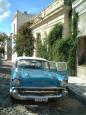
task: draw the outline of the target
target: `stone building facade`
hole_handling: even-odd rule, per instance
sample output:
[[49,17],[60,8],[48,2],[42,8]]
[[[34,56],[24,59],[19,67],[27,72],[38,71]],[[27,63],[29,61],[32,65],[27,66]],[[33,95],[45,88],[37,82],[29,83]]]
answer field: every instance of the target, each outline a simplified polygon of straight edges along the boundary
[[72,6],[73,10],[75,10],[78,14],[78,34],[77,38],[78,44],[78,55],[77,70],[77,75],[81,77],[86,79],[86,1],[84,0],[75,0],[75,2],[73,2]]
[[[55,1],[46,8],[38,15],[34,18],[34,22],[32,26],[34,38],[36,39],[38,34],[39,35],[40,35],[42,41],[44,41],[44,39],[52,29],[55,25],[55,24],[60,23],[64,24],[63,25],[63,36],[64,38],[69,36],[70,35],[69,22],[69,14],[70,8],[67,4],[67,2],[63,2],[66,0],[53,0]],[[36,56],[36,49],[34,49],[34,56]]]
[[[18,11],[16,13],[13,18],[12,23],[12,31],[13,35],[17,34],[18,28],[23,24],[28,21],[33,19],[33,25],[31,26],[33,34],[34,39],[36,39],[39,34],[43,43],[44,39],[45,37],[46,39],[46,37],[55,25],[55,24],[59,23],[63,24],[63,36],[64,38],[69,36],[70,35],[69,22],[69,16],[70,6],[67,5],[67,1],[69,0],[54,0],[53,3],[52,3],[46,8],[42,11],[36,16],[32,18],[32,16],[27,16],[26,12],[25,14],[24,12],[23,14]],[[17,56],[16,53],[13,53],[12,55],[12,59],[13,61],[16,57]],[[36,56],[36,46],[34,42],[35,47],[34,49],[33,56]],[[12,39],[12,50],[15,45],[14,40],[14,39]],[[12,38],[14,38],[13,36]]]

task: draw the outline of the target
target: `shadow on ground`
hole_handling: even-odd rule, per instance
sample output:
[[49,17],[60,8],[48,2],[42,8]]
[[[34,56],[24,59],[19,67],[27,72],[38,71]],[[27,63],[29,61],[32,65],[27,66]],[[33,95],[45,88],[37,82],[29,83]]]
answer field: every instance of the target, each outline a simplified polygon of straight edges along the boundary
[[56,101],[57,100],[48,101],[50,102],[41,103],[37,103],[33,101],[12,101],[10,98],[9,91],[9,87],[11,75],[10,76],[11,70],[11,66],[6,66],[6,69],[2,64],[2,68],[0,68],[0,114],[3,115],[31,115],[29,114],[34,115],[86,115],[86,112],[85,107],[82,103],[75,99],[75,97],[70,94],[67,97],[59,99]]

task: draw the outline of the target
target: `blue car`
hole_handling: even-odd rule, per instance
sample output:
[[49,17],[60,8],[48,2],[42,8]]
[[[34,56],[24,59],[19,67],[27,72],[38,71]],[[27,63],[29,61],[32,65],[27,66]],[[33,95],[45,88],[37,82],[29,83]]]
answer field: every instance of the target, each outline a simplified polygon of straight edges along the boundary
[[56,63],[52,64],[54,66],[51,66],[51,64],[52,63],[47,60],[42,58],[32,57],[18,57],[16,60],[12,70],[12,77],[10,83],[10,96],[15,99],[22,100],[33,100],[42,102],[43,101],[48,101],[50,99],[56,99],[61,97],[65,95],[67,91],[66,90],[67,83],[68,79],[67,74],[67,70],[62,71],[62,67],[65,67],[63,66],[57,66],[63,64],[61,63]]

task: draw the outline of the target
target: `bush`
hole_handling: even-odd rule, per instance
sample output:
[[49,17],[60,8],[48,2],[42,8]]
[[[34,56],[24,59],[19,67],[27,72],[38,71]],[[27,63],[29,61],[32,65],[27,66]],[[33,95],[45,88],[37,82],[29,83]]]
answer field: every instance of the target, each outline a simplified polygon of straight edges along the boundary
[[66,61],[68,66],[68,71],[69,75],[75,75],[76,73],[76,44],[73,39],[74,38],[69,37],[71,38],[64,39],[59,42],[58,48],[58,52],[60,61]]
[[[76,73],[76,39],[71,37],[67,38],[64,38],[63,40],[62,35],[62,28],[63,28],[61,24],[56,24],[55,26],[49,34],[47,40],[45,42],[47,43],[44,45],[42,44],[41,39],[38,39],[37,50],[38,57],[39,56],[41,56],[46,58],[51,61],[63,61],[67,62],[68,67],[68,71],[69,75],[75,75]],[[48,46],[48,51],[46,47]]]
[[62,39],[62,36],[63,28],[62,24],[58,23],[60,24],[56,24],[54,27],[53,29],[52,27],[52,29],[48,36],[47,40],[48,42],[47,41],[48,47],[48,54],[47,52],[48,56],[48,59],[51,60],[58,61],[59,60],[58,57],[59,59],[58,54],[58,48],[57,50],[58,46],[58,41]]
[[32,56],[33,52],[34,44],[33,45],[33,40],[32,29],[30,27],[32,23],[30,22],[28,22],[26,23],[20,27],[16,36],[15,43],[14,52],[18,52],[17,53],[18,56],[22,56],[24,54],[27,56]]
[[3,54],[5,53],[5,51],[3,47],[0,48],[0,53]]
[[62,34],[63,28],[62,24],[56,24],[49,34],[48,37],[48,44],[51,46],[55,43],[57,39],[62,38]]
[[37,56],[40,57],[48,59],[47,58],[47,46],[45,45],[45,41],[43,44],[40,37],[39,36],[36,40],[36,44]]

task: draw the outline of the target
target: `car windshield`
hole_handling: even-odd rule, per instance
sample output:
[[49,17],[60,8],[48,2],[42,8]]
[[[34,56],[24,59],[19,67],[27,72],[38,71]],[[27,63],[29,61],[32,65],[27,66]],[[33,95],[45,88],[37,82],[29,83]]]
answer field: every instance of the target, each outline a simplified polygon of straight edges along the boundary
[[41,60],[29,59],[20,59],[22,60],[18,60],[16,65],[17,65],[18,68],[23,68],[36,69],[49,69],[49,65],[48,61]]

